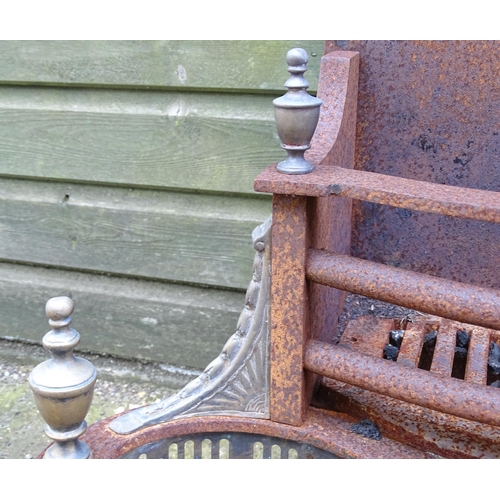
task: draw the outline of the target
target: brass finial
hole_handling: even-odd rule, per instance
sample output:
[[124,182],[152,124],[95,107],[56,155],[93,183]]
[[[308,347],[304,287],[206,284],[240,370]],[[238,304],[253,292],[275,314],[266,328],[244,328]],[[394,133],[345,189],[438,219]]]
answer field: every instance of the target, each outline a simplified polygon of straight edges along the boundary
[[307,52],[301,48],[295,48],[288,51],[286,59],[291,77],[284,84],[289,89],[285,95],[274,100],[275,118],[277,130],[281,141],[281,147],[287,151],[288,158],[278,164],[278,171],[288,174],[306,174],[313,170],[313,165],[304,158],[305,151],[310,148],[310,143],[317,125],[322,101],[306,92],[309,85],[308,81],[304,78],[304,74],[308,60]]
[[45,452],[44,458],[92,458],[90,447],[77,439],[86,431],[87,424],[84,419],[90,407],[96,378],[96,369],[88,360],[73,356],[73,350],[80,341],[80,333],[69,327],[74,306],[70,297],[55,297],[48,301],[45,308],[51,330],[43,338],[43,345],[53,358],[38,365],[30,374],[29,383],[34,394],[37,407],[47,424],[45,431],[46,435],[55,441]]

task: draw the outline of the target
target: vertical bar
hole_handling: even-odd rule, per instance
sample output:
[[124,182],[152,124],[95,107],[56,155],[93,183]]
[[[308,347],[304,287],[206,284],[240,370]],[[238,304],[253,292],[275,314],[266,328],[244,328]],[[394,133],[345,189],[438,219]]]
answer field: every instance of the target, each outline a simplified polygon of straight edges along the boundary
[[398,355],[397,362],[406,366],[414,368],[418,367],[421,353],[426,332],[426,324],[422,322],[414,324],[410,323],[407,327],[404,334],[400,350]]
[[468,349],[467,361],[465,375],[465,381],[472,382],[483,385],[486,385],[487,381],[487,369],[489,353],[491,330],[484,329],[479,327],[474,327],[471,332],[470,337],[470,341]]
[[445,376],[450,377],[452,372],[456,343],[456,336],[457,326],[454,322],[443,320],[440,326],[438,333],[430,371]]
[[[324,101],[318,125],[309,150],[306,154],[306,158],[315,164],[338,165],[345,169],[353,169],[355,154],[358,84],[359,74],[359,54],[355,52],[339,51],[325,55],[322,59],[317,96]],[[316,198],[310,212],[309,221],[311,229],[311,246],[339,254],[350,254],[351,238],[352,198],[331,197]],[[346,292],[311,282],[309,289],[310,293],[310,305],[315,314],[310,317],[312,338],[330,343],[336,331],[338,317],[342,310]]]
[[216,438],[214,438],[210,441],[212,441],[212,445],[211,456],[212,459],[219,459],[219,440]]
[[270,420],[297,426],[301,424],[308,402],[305,396],[305,380],[303,366],[303,355],[304,343],[307,336],[308,315],[305,267],[308,243],[306,223],[307,217],[307,198],[303,197],[273,194],[272,258],[271,298],[270,387]]
[[[321,65],[317,96],[324,101],[318,125],[309,150],[305,157],[314,164],[338,165],[346,169],[354,169],[359,69],[359,53],[339,51],[323,56]],[[352,198],[323,197],[311,199],[308,210],[308,223],[310,230],[310,246],[339,254],[350,254],[351,240]],[[308,284],[309,307],[314,313],[309,316],[309,326],[308,337],[326,342],[333,342],[337,328],[338,320],[344,305],[347,292],[312,282]],[[312,373],[305,373],[305,398],[308,402],[312,399],[318,376]]]
[[194,459],[202,459],[202,439],[198,437],[193,437],[192,440],[194,443]]

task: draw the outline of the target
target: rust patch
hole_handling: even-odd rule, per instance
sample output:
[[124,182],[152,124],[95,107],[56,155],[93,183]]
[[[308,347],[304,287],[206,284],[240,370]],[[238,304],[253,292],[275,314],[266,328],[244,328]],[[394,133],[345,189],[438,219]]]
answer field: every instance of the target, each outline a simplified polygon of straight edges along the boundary
[[310,403],[305,401],[305,381],[302,367],[303,345],[307,337],[308,319],[308,307],[306,293],[305,262],[308,243],[306,225],[307,211],[307,198],[297,197],[273,195],[272,261],[271,298],[271,338],[270,355],[271,359],[270,376],[270,412],[272,420],[300,426],[306,406]]
[[497,314],[500,307],[500,291],[464,284],[371,262],[348,256],[332,254],[328,252],[317,250],[310,250],[307,266],[307,277],[312,281],[337,288],[443,317],[490,328],[500,329],[500,319]]
[[332,195],[368,201],[378,204],[390,205],[407,211],[400,213],[404,219],[413,216],[409,210],[414,210],[463,218],[486,222],[500,223],[500,193],[442,185],[368,172],[355,171],[332,165],[318,165],[312,173],[301,176],[292,176],[279,173],[273,164],[257,177],[254,185],[256,191],[319,197],[327,197]]
[[[348,323],[340,341],[339,345],[343,347],[348,347],[365,354],[382,358],[384,348],[388,341],[389,332],[395,328],[395,321],[391,319],[384,319],[371,316],[364,316]],[[382,330],[386,334],[379,334]]]
[[[500,191],[500,171],[498,165],[500,146],[500,122],[497,115],[500,104],[500,41],[369,41],[352,40],[348,41],[326,41],[325,52],[343,50],[360,52],[360,61],[356,158],[356,169],[451,186]],[[354,202],[352,255],[373,261],[411,268],[416,271],[485,286],[500,287],[500,226],[464,221],[431,214],[413,213],[364,202]]]
[[384,436],[445,458],[500,458],[500,428],[451,416],[447,414],[424,408],[327,378],[323,378],[315,404],[339,412],[344,412],[359,419],[369,418],[375,422]]
[[278,423],[267,420],[239,417],[214,416],[194,417],[171,421],[146,428],[129,435],[117,435],[108,428],[109,424],[116,416],[101,421],[89,427],[82,440],[89,445],[95,459],[105,459],[118,458],[134,448],[165,438],[207,432],[241,432],[262,434],[309,444],[344,458],[436,458],[433,454],[427,453],[386,438],[377,442],[351,433],[349,429],[354,420],[338,413],[310,408],[305,415],[303,424],[297,427]]
[[412,369],[393,362],[358,353],[344,348],[316,341],[309,341],[305,351],[304,366],[315,373],[407,402],[469,420],[496,426],[500,426],[500,392],[496,388],[467,383],[461,380],[441,376],[418,369]]

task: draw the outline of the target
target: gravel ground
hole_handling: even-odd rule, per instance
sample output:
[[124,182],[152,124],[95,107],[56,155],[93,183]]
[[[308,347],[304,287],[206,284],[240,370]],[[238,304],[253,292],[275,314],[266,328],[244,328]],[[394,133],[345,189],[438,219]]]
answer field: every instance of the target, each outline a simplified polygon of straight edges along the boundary
[[[28,375],[38,363],[49,358],[42,346],[0,339],[0,459],[20,459],[36,457],[50,442],[43,432],[45,424],[38,412],[28,382]],[[195,377],[199,375],[198,371],[178,368],[154,363],[145,363],[132,360],[126,360],[86,353],[76,353],[92,362],[96,367],[98,374],[92,405],[86,420],[89,425],[101,419],[128,409],[140,406],[164,399],[174,393]]]
[[[28,382],[28,376],[35,366],[49,357],[40,345],[36,345],[0,339],[0,459],[20,459],[36,457],[50,442],[43,432],[44,423],[37,410]],[[174,393],[199,374],[197,371],[154,363],[148,363],[86,353],[79,353],[97,367],[98,375],[93,402],[86,420],[89,425],[101,419],[122,411],[164,399]],[[403,318],[412,313],[410,310],[358,296],[349,294],[339,322],[338,337],[350,319],[369,314],[380,317]]]

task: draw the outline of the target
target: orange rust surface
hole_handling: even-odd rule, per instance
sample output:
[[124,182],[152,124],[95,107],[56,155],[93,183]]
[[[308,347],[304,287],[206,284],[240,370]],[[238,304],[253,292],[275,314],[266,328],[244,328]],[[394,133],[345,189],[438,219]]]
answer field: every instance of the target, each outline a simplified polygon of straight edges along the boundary
[[493,387],[472,384],[455,378],[449,378],[419,369],[409,368],[394,362],[362,354],[352,350],[316,341],[309,341],[304,354],[304,367],[315,373],[404,401],[469,420],[496,426],[500,426],[500,415],[498,411],[500,404],[500,391]]
[[455,352],[456,342],[456,333],[460,327],[460,323],[443,320],[440,326],[430,370],[431,372],[448,377],[451,376]]
[[308,319],[308,308],[306,290],[305,263],[308,240],[306,230],[306,198],[276,195],[273,198],[272,256],[271,301],[270,392],[270,412],[272,420],[300,426],[306,406],[309,402],[305,403],[305,382],[302,362],[304,341],[307,337]]
[[215,432],[243,432],[267,435],[309,444],[328,451],[343,458],[436,458],[431,454],[420,451],[406,445],[384,438],[379,442],[351,433],[349,429],[354,420],[337,413],[309,408],[300,427],[281,424],[267,420],[244,417],[210,416],[179,419],[145,428],[128,435],[118,435],[109,429],[109,424],[116,416],[104,420],[90,426],[82,438],[91,448],[94,458],[99,459],[117,458],[138,447],[161,439],[198,433]]
[[490,342],[490,338],[493,331],[477,327],[472,329],[468,351],[467,364],[465,374],[465,380],[467,381],[485,385],[487,381],[487,368]]
[[339,345],[345,347],[349,347],[363,353],[381,358],[385,347],[389,340],[389,332],[395,328],[395,321],[392,319],[377,318],[372,316],[362,316],[348,323],[340,341]]
[[500,428],[463,419],[374,393],[345,383],[323,378],[316,403],[340,412],[344,412],[360,419],[368,418],[375,422],[383,435],[425,451],[447,458],[500,458]]
[[418,367],[420,355],[424,340],[425,334],[428,333],[425,324],[418,324],[409,323],[406,328],[397,360],[401,364],[414,368]]
[[[429,372],[412,369],[402,371],[395,381],[402,388],[421,397],[420,406],[368,390],[379,376],[389,378],[390,366],[381,373],[375,363],[365,381],[364,388],[358,388],[343,381],[324,378],[316,399],[316,404],[362,418],[372,418],[383,432],[395,439],[450,458],[500,458],[500,427],[462,418],[446,413],[446,400],[451,402],[449,388],[439,397],[444,403],[442,412],[431,409],[436,401],[436,395],[422,376]],[[466,383],[452,384],[459,399],[464,395],[471,400],[467,403],[448,406],[448,411],[477,406],[485,394],[492,397],[492,413],[498,413],[494,406],[498,404],[498,389],[484,387],[486,382],[488,355],[490,341],[498,338],[499,332],[462,323],[454,322],[435,316],[418,314],[407,323],[397,362],[389,364],[417,367],[424,335],[432,330],[439,330],[434,355],[438,359],[444,355],[445,360],[434,365],[443,368],[442,380],[449,379],[451,370],[450,345],[454,348],[457,331],[464,330],[470,334],[470,339],[465,376]],[[385,318],[359,317],[349,322],[339,345],[345,345],[351,336],[351,332],[366,329],[373,338],[372,342],[380,344],[387,341],[390,326]],[[350,347],[353,352],[368,353],[363,343],[351,342]],[[382,358],[381,352],[377,349],[372,351],[372,357]],[[422,378],[422,385],[414,384],[414,378]],[[363,370],[365,366],[357,362],[356,369]],[[370,361],[364,357],[368,367]],[[421,398],[425,392],[428,397]]]
[[500,319],[497,312],[500,307],[500,291],[438,278],[356,258],[317,250],[308,250],[307,277],[312,281],[421,311],[480,326],[500,329]]
[[401,209],[422,211],[487,222],[500,223],[500,193],[492,191],[455,187],[369,172],[360,171],[343,168],[334,163],[329,165],[317,165],[311,173],[300,176],[292,176],[279,173],[272,164],[256,178],[254,185],[256,191],[323,197],[344,197],[397,207]]
[[[347,169],[354,169],[355,137],[358,87],[359,57],[357,53],[338,52],[328,54],[322,58],[320,77],[317,96],[323,100],[319,123],[313,138],[311,149],[306,152],[306,158],[313,163],[337,164]],[[314,247],[349,255],[351,239],[352,199],[330,198],[310,199],[308,207],[308,226],[310,230],[310,244]],[[345,298],[345,292],[315,283],[308,283],[309,307],[312,312],[309,316],[309,337],[329,342],[333,340]],[[316,386],[317,376],[306,373],[305,402],[310,401]]]
[[338,51],[322,56],[317,95],[323,102],[321,108],[319,121],[313,138],[311,142],[311,149],[306,152],[305,156],[307,160],[314,164],[333,164],[342,166],[346,168],[352,168],[354,160],[359,70],[359,56],[356,52]]
[[[356,169],[454,186],[500,191],[500,172],[498,165],[500,146],[500,121],[497,116],[500,105],[500,40],[422,41],[351,40],[347,41],[327,41],[325,47],[327,53],[340,50],[360,52],[360,60],[356,160]],[[352,250],[353,255],[397,266],[409,266],[416,271],[487,286],[500,287],[500,226],[462,220],[359,202],[355,201]]]

